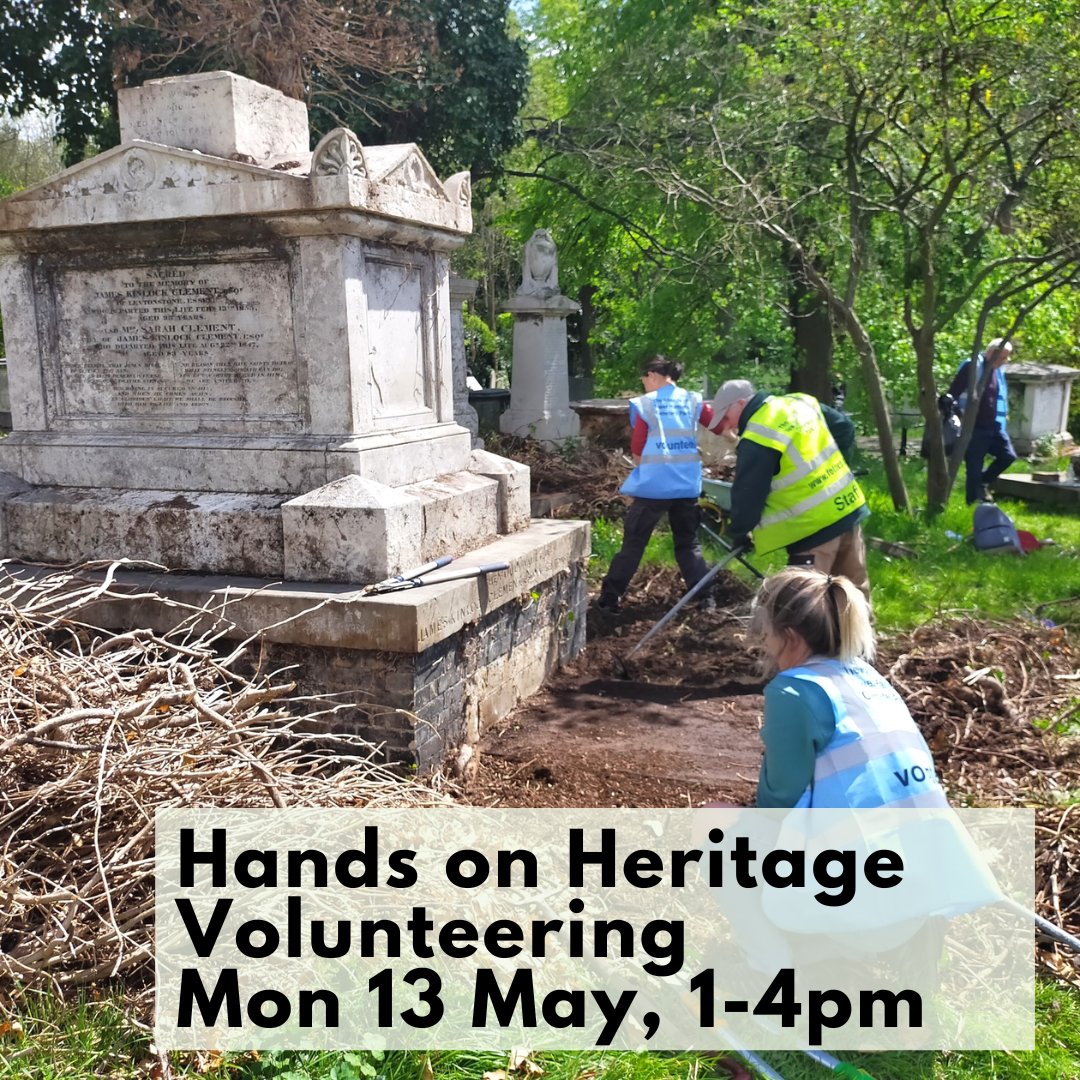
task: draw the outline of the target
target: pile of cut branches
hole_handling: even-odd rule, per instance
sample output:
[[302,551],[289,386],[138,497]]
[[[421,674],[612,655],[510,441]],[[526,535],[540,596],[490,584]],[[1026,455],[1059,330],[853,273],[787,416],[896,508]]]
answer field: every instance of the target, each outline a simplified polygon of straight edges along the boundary
[[115,635],[88,622],[95,603],[121,595],[112,584],[117,563],[94,575],[86,569],[35,576],[0,562],[0,912],[0,984],[51,985],[60,990],[120,976],[129,984],[149,981],[152,956],[154,813],[163,806],[215,807],[423,805],[447,800],[417,783],[406,782],[378,762],[378,749],[357,737],[335,731],[330,747],[311,722],[348,705],[296,697],[285,673],[240,674],[241,664],[258,669],[257,643],[226,640],[227,623],[202,611],[180,612],[175,630],[161,634],[142,629]]
[[[999,624],[967,619],[926,625],[899,643],[882,649],[887,675],[906,701],[932,749],[953,805],[1036,806],[1036,904],[1039,915],[1080,936],[1080,815],[1074,813],[1080,792],[1080,746],[1074,734],[1080,725],[1080,688],[1076,668],[1080,656],[1062,628],[1026,623]],[[1058,975],[1076,980],[1080,974],[1080,957],[1047,949],[1039,955]]]
[[493,452],[530,466],[532,494],[537,495],[565,492],[574,498],[568,514],[572,517],[622,519],[628,502],[617,493],[633,465],[628,455],[603,447],[572,443],[561,449],[549,449],[537,440],[505,435],[486,440],[487,448]]

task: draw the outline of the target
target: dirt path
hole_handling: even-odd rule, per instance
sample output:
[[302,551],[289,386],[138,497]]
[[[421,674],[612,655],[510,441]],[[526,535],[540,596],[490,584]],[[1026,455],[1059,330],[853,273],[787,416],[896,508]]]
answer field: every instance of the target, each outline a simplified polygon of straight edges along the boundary
[[518,708],[498,731],[488,732],[480,745],[479,765],[468,787],[468,797],[478,805],[574,807],[621,806],[662,807],[694,806],[711,801],[745,803],[752,798],[760,760],[761,682],[743,641],[741,617],[748,611],[749,592],[733,577],[722,588],[719,611],[687,613],[633,659],[626,679],[622,677],[620,660],[681,595],[676,575],[662,572],[629,598],[616,618],[590,622],[588,646],[575,664],[552,678],[542,691]]

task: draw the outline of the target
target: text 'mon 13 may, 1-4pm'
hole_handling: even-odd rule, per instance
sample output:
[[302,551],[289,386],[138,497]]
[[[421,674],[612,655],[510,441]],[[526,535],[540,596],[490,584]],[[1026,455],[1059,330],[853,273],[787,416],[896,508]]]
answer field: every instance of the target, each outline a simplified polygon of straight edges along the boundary
[[1031,924],[997,902],[1004,896],[1030,908],[1034,889],[1034,819],[1023,810],[507,810],[428,808],[416,809],[160,810],[156,819],[156,1042],[161,1049],[483,1048],[721,1050],[735,1043],[766,1050],[828,1045],[854,1050],[1032,1048],[1034,1039],[1034,978]]

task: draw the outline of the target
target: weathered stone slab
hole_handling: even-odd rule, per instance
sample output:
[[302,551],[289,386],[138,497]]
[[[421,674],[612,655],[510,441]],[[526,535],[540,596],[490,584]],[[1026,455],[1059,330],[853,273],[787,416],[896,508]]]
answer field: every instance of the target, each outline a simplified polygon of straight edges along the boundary
[[81,227],[91,220],[96,225],[149,224],[171,219],[193,225],[199,220],[284,213],[290,217],[272,224],[279,235],[296,237],[341,232],[360,237],[439,250],[452,250],[471,229],[470,207],[426,189],[419,191],[354,174],[336,176],[308,175],[313,155],[305,154],[283,162],[252,165],[137,140],[105,152],[0,202],[0,232]]
[[136,557],[177,570],[243,574],[282,574],[282,543],[280,499],[272,496],[34,487],[5,501],[1,509],[10,557],[56,562],[73,562]]
[[43,317],[56,328],[55,347],[43,350],[46,423],[50,429],[178,430],[196,417],[204,430],[261,421],[278,432],[303,429],[299,371],[293,326],[288,261],[271,253],[237,253],[223,261],[156,262],[116,267],[80,258],[40,263],[35,284]]
[[423,561],[422,546],[424,519],[422,501],[409,493],[357,476],[347,476],[282,504],[285,576],[290,580],[351,582],[358,585],[370,584],[418,565]]
[[466,471],[438,476],[430,480],[401,489],[419,500],[423,510],[423,533],[421,561],[428,561],[446,554],[458,555],[494,540],[498,530],[498,482]]
[[261,161],[277,155],[306,154],[309,148],[307,105],[270,87],[224,70],[184,76],[149,80],[138,87],[118,90],[119,117],[122,143],[141,140],[190,149],[224,158],[239,156]]
[[1030,502],[1050,505],[1072,507],[1080,511],[1080,482],[1074,481],[1070,478],[1059,482],[1044,482],[1034,480],[1030,474],[1006,473],[993,480],[992,487],[994,494],[999,497],[1016,498]]
[[[295,666],[301,692],[334,693],[336,702],[356,702],[323,723],[325,732],[352,730],[382,745],[388,758],[411,761],[425,771],[438,769],[459,746],[476,741],[485,727],[503,717],[521,697],[535,690],[556,664],[573,658],[584,644],[589,529],[586,522],[545,521],[472,552],[460,565],[511,561],[510,569],[484,578],[459,580],[379,597],[360,598],[354,586],[277,583],[246,578],[119,572],[116,588],[132,590],[130,599],[108,598],[95,603],[90,616],[101,627],[146,627],[164,632],[202,607],[206,612],[196,628],[217,630],[232,639],[258,638],[265,663]],[[147,597],[152,591],[176,603],[173,607]],[[43,571],[25,566],[20,572],[32,576]],[[83,577],[99,581],[100,575],[84,570]]]
[[17,476],[10,473],[0,472],[0,551],[6,552],[9,547],[7,531],[6,505],[13,497],[26,490],[28,485]]
[[90,487],[102,484],[179,491],[249,491],[299,495],[350,474],[381,477],[393,488],[416,482],[457,466],[464,470],[470,453],[468,432],[454,425],[445,425],[437,432],[399,432],[355,439],[303,438],[241,438],[236,436],[120,435],[105,433],[13,433],[0,441],[0,470],[16,473],[31,483],[62,486]]
[[[267,640],[345,649],[419,653],[452,636],[469,623],[477,622],[511,600],[528,595],[538,583],[589,557],[589,530],[587,522],[559,519],[538,521],[511,537],[502,537],[454,562],[454,566],[475,566],[504,561],[511,563],[510,568],[484,577],[457,580],[379,596],[361,597],[355,584],[324,584],[235,577],[187,575],[126,574],[123,579],[136,591],[150,589],[195,607],[224,613],[240,639],[258,633]],[[164,629],[173,615],[139,599],[106,602],[94,610],[104,626],[133,625]],[[203,625],[216,625],[212,613]]]
[[522,463],[482,450],[474,450],[470,456],[468,468],[470,472],[496,480],[499,486],[498,502],[499,516],[498,532],[511,533],[528,526],[530,519],[530,468]]

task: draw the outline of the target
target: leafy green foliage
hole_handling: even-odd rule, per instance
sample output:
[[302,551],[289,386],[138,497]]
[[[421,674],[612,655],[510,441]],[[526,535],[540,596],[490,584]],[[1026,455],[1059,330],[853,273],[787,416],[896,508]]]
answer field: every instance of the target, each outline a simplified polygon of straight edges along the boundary
[[479,316],[467,310],[463,312],[464,330],[464,340],[468,369],[480,382],[482,386],[488,386],[492,371],[498,366],[498,342],[496,334]]
[[[417,142],[441,173],[472,167],[479,175],[492,175],[502,154],[518,140],[516,115],[524,93],[527,63],[523,46],[511,32],[507,0],[436,0],[436,4],[402,2],[396,8],[394,29],[404,40],[411,20],[419,35],[432,31],[438,47],[422,49],[416,69],[407,77],[345,71],[335,80],[310,62],[305,74],[316,135],[344,123],[370,142]],[[136,86],[146,78],[176,75],[223,66],[218,51],[205,44],[173,38],[116,16],[121,5],[111,0],[12,0],[0,14],[0,96],[16,116],[41,103],[57,109],[67,164],[83,159],[91,148],[105,149],[119,142],[114,78]],[[177,14],[165,0],[156,0],[146,6],[166,24]],[[248,75],[241,42],[236,41],[231,66]],[[367,32],[361,19],[357,33]]]
[[118,142],[110,53],[110,32],[106,0],[12,0],[0,10],[0,98],[16,117],[42,104],[55,108],[58,114],[58,130],[65,143],[65,161],[68,165],[84,158],[92,144],[105,148]]
[[[872,2],[779,0],[753,5],[655,5],[648,0],[570,5],[560,0],[541,0],[532,29],[541,45],[535,80],[547,82],[550,123],[533,125],[532,156],[517,173],[542,178],[522,200],[530,225],[546,214],[564,223],[576,264],[587,268],[594,284],[630,298],[633,314],[620,320],[613,305],[601,308],[610,326],[648,325],[670,340],[686,333],[708,354],[720,340],[725,358],[745,365],[760,352],[753,337],[730,332],[746,320],[746,305],[715,300],[754,294],[748,283],[760,281],[756,309],[782,311],[808,289],[821,299],[852,342],[840,355],[880,431],[888,420],[879,367],[894,397],[933,403],[937,381],[981,340],[1018,328],[1043,304],[1054,304],[1032,329],[1032,342],[1068,352],[1074,302],[1064,287],[1078,280],[1080,261],[1074,218],[1075,163],[1080,131],[1068,119],[1080,104],[1080,83],[1074,77],[1080,50],[1074,4],[986,7],[971,0],[899,8],[882,0]],[[928,502],[936,508],[947,497],[952,478],[936,456],[927,475]],[[887,458],[893,501],[906,506],[899,469]],[[657,303],[669,281],[678,283],[678,311]],[[782,316],[765,342],[788,338]],[[711,326],[696,316],[719,308]]]
[[510,26],[509,0],[436,0],[430,7],[438,48],[422,58],[415,79],[387,81],[372,88],[375,101],[345,112],[332,105],[323,124],[329,128],[343,122],[365,140],[382,143],[416,142],[439,172],[445,174],[469,168],[476,179],[497,175],[503,155],[519,141],[518,112],[525,95],[528,64],[525,48]]

